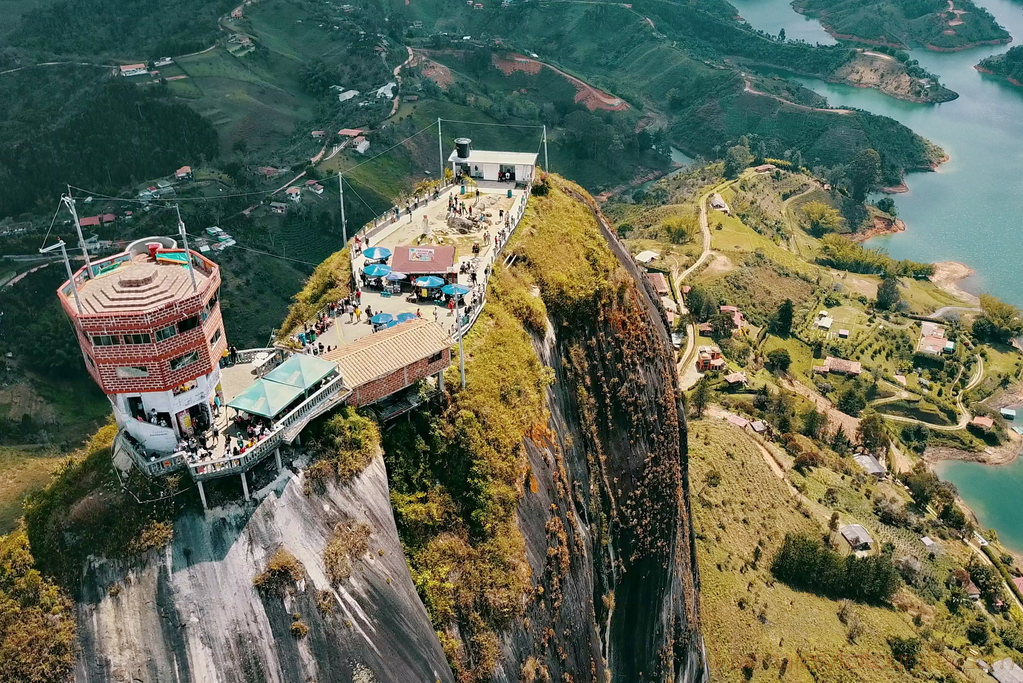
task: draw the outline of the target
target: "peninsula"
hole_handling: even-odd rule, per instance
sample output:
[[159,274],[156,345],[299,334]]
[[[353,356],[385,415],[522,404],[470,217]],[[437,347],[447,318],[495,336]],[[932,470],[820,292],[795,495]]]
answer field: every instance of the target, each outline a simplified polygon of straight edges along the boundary
[[999,25],[991,13],[969,0],[924,0],[920,3],[906,0],[873,0],[865,3],[852,0],[793,0],[792,5],[796,11],[818,19],[828,32],[837,39],[888,47],[903,48],[921,46],[934,51],[958,51],[982,45],[1007,43],[1011,41],[1009,33]]

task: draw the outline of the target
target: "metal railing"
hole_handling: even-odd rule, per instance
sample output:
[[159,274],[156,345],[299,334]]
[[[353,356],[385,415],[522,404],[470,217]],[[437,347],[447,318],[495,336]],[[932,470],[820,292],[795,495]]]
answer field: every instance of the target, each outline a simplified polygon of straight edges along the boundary
[[185,459],[179,454],[161,454],[156,460],[151,460],[145,449],[133,442],[125,430],[120,430],[115,440],[115,450],[120,449],[126,451],[139,469],[148,476],[162,475],[182,469],[186,463]]
[[276,423],[273,431],[244,452],[237,455],[230,455],[219,459],[188,463],[189,471],[194,480],[202,480],[225,476],[245,471],[256,465],[282,444],[290,441],[285,436],[292,427],[308,421],[317,415],[317,411],[342,392],[344,388],[342,376],[336,376]]

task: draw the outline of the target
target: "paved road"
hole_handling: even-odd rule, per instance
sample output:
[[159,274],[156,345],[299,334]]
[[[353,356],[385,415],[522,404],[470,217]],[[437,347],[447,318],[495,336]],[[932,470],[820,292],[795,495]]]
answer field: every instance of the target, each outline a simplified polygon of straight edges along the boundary
[[977,307],[957,306],[945,306],[934,311],[929,317],[940,318],[947,313],[955,311],[974,312],[979,312],[983,309]]

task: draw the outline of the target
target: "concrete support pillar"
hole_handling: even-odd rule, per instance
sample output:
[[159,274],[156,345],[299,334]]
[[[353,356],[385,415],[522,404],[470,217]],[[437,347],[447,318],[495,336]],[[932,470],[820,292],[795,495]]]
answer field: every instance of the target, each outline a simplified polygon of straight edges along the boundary
[[294,440],[294,445],[301,445],[301,437],[300,433],[298,434],[297,434]]
[[200,496],[204,510],[208,510],[208,506],[203,484],[203,481],[198,481],[197,486]]
[[280,448],[279,447],[275,449],[275,453],[276,467],[279,474],[282,468],[282,463],[281,459]]
[[246,473],[242,472],[240,475],[242,483],[245,501],[248,502],[250,499],[249,490],[248,486]]
[[444,388],[444,372],[443,370],[438,373],[438,387],[440,392],[443,392]]

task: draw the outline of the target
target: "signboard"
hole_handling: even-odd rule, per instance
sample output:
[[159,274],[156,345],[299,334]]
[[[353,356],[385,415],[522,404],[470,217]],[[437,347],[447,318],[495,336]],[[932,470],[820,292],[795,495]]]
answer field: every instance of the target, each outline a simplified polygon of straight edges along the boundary
[[434,259],[435,250],[431,248],[409,248],[409,255],[408,260],[411,262],[432,262]]

